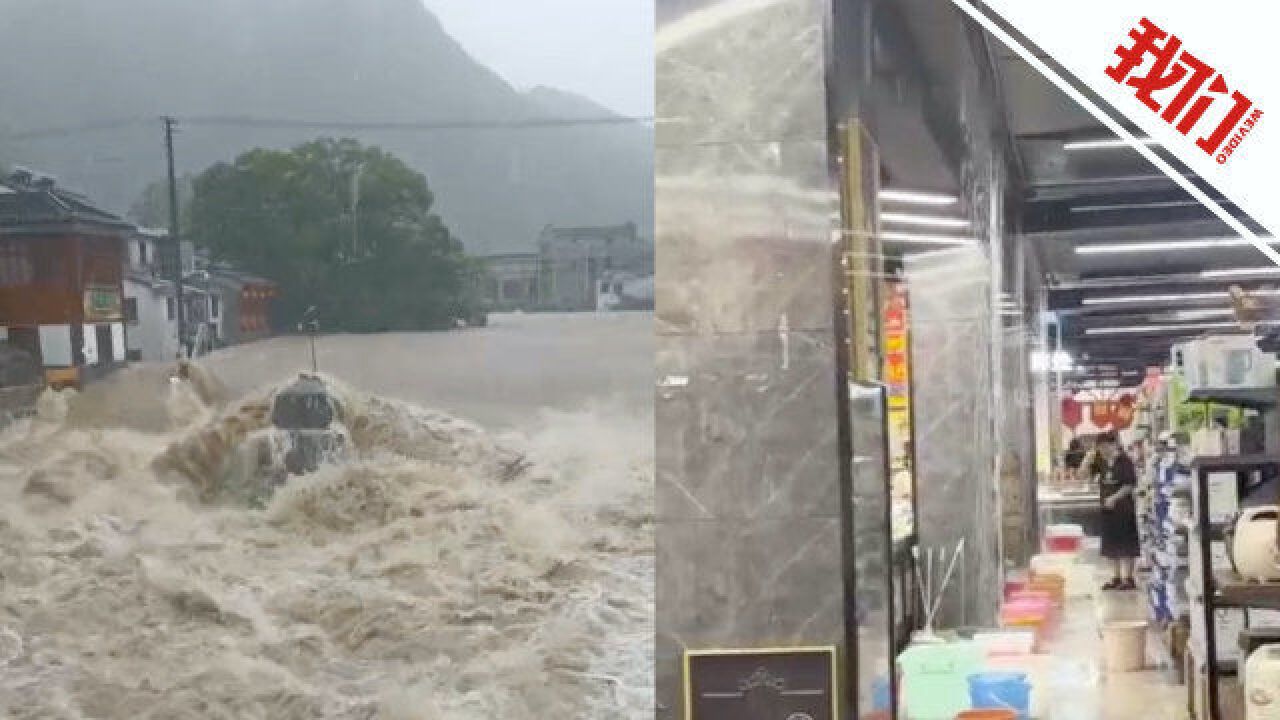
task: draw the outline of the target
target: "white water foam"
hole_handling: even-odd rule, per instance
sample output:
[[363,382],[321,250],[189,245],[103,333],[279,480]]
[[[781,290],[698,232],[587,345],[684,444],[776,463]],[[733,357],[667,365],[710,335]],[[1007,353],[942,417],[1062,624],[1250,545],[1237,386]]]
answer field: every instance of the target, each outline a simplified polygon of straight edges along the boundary
[[198,382],[170,383],[166,374],[152,372],[76,396],[49,392],[37,417],[11,426],[0,438],[0,717],[29,720],[373,718],[475,720],[498,717],[647,718],[652,714],[652,421],[608,404],[543,416],[533,428],[496,439],[475,426],[426,409],[363,394],[333,382],[356,453],[349,461],[291,481],[257,508],[233,490],[248,470],[232,460],[262,431],[261,409],[275,390],[268,389],[222,407]]

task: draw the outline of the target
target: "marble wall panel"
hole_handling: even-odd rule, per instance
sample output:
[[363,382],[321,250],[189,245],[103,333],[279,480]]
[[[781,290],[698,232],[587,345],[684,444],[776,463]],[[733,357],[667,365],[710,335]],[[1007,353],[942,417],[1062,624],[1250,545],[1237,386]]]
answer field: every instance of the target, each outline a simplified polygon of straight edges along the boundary
[[829,188],[825,141],[774,143],[776,152],[751,144],[657,150],[660,175],[656,182],[657,226],[656,327],[660,334],[777,332],[780,322],[792,329],[829,329],[833,326],[832,303],[833,224],[839,207],[837,194]]
[[948,587],[935,626],[989,625],[995,621],[1001,574],[999,551],[1000,515],[993,461],[992,382],[990,345],[991,317],[989,261],[982,246],[971,246],[913,256],[906,263],[912,321],[911,362],[916,380],[913,393],[919,542],[922,547],[953,548],[964,538],[964,555]]
[[656,509],[659,520],[720,519],[734,521],[797,517],[840,517],[836,462],[835,381],[832,338],[828,333],[793,332],[712,336],[662,336],[657,341],[658,392],[655,399],[658,467]]
[[832,281],[835,257],[831,238],[839,205],[829,173],[825,76],[829,0],[658,0],[656,200],[658,371],[655,405],[657,445],[657,718],[681,719],[680,658],[683,648],[844,644],[844,618]]
[[827,134],[825,34],[831,12],[827,0],[728,0],[700,3],[702,7],[680,14],[672,5],[689,6],[679,0],[657,1],[659,23],[655,39],[657,147],[687,147],[755,141],[825,140]]
[[833,518],[786,518],[745,522],[707,521],[664,521],[657,537],[657,551],[661,561],[656,587],[659,616],[656,654],[657,718],[680,718],[681,654],[684,649],[775,647],[835,644],[843,632],[844,596],[838,575],[830,576],[840,561],[840,520]]

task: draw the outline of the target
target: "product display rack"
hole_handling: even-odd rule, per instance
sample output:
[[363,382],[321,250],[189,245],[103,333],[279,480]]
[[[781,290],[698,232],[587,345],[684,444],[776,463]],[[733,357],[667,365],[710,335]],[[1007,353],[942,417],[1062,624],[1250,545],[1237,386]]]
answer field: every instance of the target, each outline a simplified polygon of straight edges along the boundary
[[[1245,473],[1269,467],[1280,468],[1280,455],[1237,455],[1233,456],[1197,457],[1192,462],[1194,532],[1198,539],[1199,563],[1191,578],[1198,591],[1196,596],[1202,616],[1204,639],[1203,656],[1195,658],[1194,667],[1203,666],[1206,676],[1206,701],[1207,717],[1199,720],[1221,720],[1219,697],[1219,677],[1235,672],[1240,663],[1221,663],[1218,656],[1218,644],[1228,639],[1217,637],[1217,611],[1223,609],[1280,608],[1280,584],[1246,583],[1232,576],[1222,577],[1213,568],[1212,543],[1226,539],[1226,522],[1213,522],[1210,506],[1210,474],[1222,472],[1235,472],[1239,497],[1244,500],[1240,479]],[[1188,643],[1188,652],[1195,653],[1196,643]]]
[[[1150,618],[1162,628],[1187,616],[1190,608],[1186,592],[1186,582],[1189,571],[1187,532],[1186,522],[1190,515],[1189,500],[1189,470],[1178,462],[1175,450],[1163,450],[1153,454],[1148,470],[1151,481],[1148,490],[1147,509],[1143,516],[1142,543],[1146,564],[1150,572],[1147,588]],[[1166,660],[1173,661],[1173,648],[1165,647]]]

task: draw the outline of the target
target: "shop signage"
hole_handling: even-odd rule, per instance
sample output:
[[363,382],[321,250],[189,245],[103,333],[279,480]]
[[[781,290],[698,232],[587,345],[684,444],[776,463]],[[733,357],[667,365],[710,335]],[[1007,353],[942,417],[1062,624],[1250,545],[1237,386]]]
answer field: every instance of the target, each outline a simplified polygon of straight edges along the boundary
[[1094,389],[1063,398],[1061,404],[1061,421],[1064,426],[1073,431],[1085,424],[1086,419],[1094,432],[1123,430],[1131,426],[1137,414],[1138,404],[1136,392],[1128,391],[1117,393],[1112,390]]
[[84,292],[84,319],[88,321],[109,320],[122,320],[122,302],[119,288],[114,286],[106,286],[92,285],[87,287]]
[[1103,429],[1120,430],[1128,428],[1132,424],[1136,411],[1136,397],[1131,394],[1126,394],[1117,399],[1110,399],[1096,400],[1090,403],[1090,418],[1094,426]]
[[704,651],[687,651],[684,658],[685,720],[835,720],[838,716],[835,647],[815,648],[755,649]]
[[909,404],[909,352],[906,290],[902,283],[892,282],[885,285],[886,300],[883,321],[884,353],[884,381],[888,390],[890,410],[906,410]]

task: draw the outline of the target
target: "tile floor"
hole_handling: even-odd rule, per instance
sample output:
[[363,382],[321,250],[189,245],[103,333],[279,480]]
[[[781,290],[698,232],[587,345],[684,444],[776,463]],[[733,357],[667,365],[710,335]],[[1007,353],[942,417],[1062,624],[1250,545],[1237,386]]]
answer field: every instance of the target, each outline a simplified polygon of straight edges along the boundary
[[1048,702],[1050,711],[1049,720],[1184,720],[1187,716],[1187,688],[1174,682],[1176,675],[1173,669],[1156,665],[1154,647],[1148,649],[1149,669],[1131,673],[1109,673],[1101,668],[1102,644],[1099,628],[1103,618],[1146,620],[1146,601],[1141,593],[1099,593],[1096,598],[1078,598],[1070,600],[1055,640],[1048,649],[1059,661],[1060,674]]

